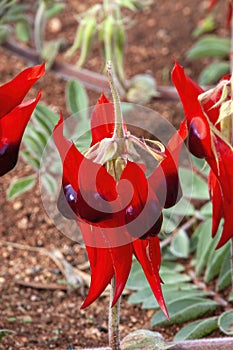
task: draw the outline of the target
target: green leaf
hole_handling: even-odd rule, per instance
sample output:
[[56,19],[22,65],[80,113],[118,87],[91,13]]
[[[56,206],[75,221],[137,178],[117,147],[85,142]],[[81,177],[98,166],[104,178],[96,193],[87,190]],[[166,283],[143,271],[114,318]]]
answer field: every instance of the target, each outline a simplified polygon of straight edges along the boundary
[[30,31],[30,26],[27,20],[22,20],[18,22],[17,21],[16,28],[16,34],[19,40],[23,42],[27,42],[29,41],[31,32]]
[[42,184],[45,188],[50,196],[54,196],[56,194],[57,188],[57,183],[55,179],[50,174],[46,173],[45,173],[41,175],[40,179]]
[[173,340],[175,341],[179,341],[191,339],[199,339],[211,333],[216,329],[218,328],[218,318],[216,317],[210,317],[212,318],[207,318],[202,320],[198,320],[189,324],[181,329],[175,336]]
[[187,258],[189,254],[189,238],[185,231],[180,229],[178,233],[174,238],[171,243],[170,248],[170,250],[174,256],[181,258]]
[[46,69],[50,69],[50,68],[54,62],[57,55],[60,49],[62,42],[62,40],[51,40],[53,41],[45,42],[43,45],[42,51],[41,52],[41,56],[46,62]]
[[233,335],[233,311],[226,311],[219,317],[218,321],[218,325],[220,329],[224,334],[229,335]]
[[194,166],[195,167],[202,173],[207,176],[209,174],[210,168],[208,164],[205,159],[198,158],[193,155],[191,155],[191,159]]
[[[185,287],[187,288],[179,288],[180,284],[176,284],[170,285],[168,286],[174,286],[174,289],[170,289],[165,287],[169,285],[163,286],[163,293],[166,304],[170,302],[174,302],[182,299],[194,297],[202,297],[206,296],[206,293],[200,290],[196,289],[192,289],[192,288],[188,289],[188,282]],[[142,300],[143,303],[142,308],[145,309],[155,309],[159,308],[159,305],[151,291],[151,295],[146,298],[146,299]]]
[[77,80],[73,80],[69,81],[66,87],[66,98],[67,106],[69,111],[74,114],[78,112],[79,112],[78,116],[80,120],[87,119],[88,99],[88,97],[86,91],[83,86],[82,83]]
[[57,16],[59,13],[63,11],[66,5],[64,4],[66,3],[54,3],[54,4],[47,9],[46,9],[45,13],[45,17],[47,20],[52,18],[53,17]]
[[212,217],[212,204],[213,203],[209,202],[205,204],[201,207],[200,212],[201,215],[207,218],[208,217]]
[[185,168],[180,168],[179,174],[180,176],[180,182],[182,186],[183,195],[188,198],[196,199],[205,200],[209,199],[209,196],[207,184],[201,177],[189,169]]
[[202,71],[199,78],[199,83],[202,85],[206,85],[215,83],[226,74],[229,73],[230,69],[230,65],[229,62],[222,61],[220,62],[215,62],[209,65],[204,69]]
[[57,124],[59,118],[57,114],[51,111],[47,106],[40,103],[36,106],[36,108],[34,112],[36,119],[40,120],[39,121],[43,120],[43,124],[46,124],[49,134],[51,134],[51,132],[56,124]]
[[36,175],[32,175],[30,176],[24,177],[15,181],[11,183],[7,191],[7,199],[10,200],[23,193],[24,193],[30,189],[35,185],[36,179]]
[[[141,289],[137,292],[133,294],[128,298],[128,302],[134,304],[142,303],[144,301],[148,299],[148,297],[150,297],[152,296],[152,292],[150,287],[149,286],[145,286],[147,287]],[[154,300],[154,295],[153,298]]]
[[217,276],[219,274],[226,255],[227,253],[230,249],[230,242],[229,242],[217,250],[211,250],[211,251],[208,258],[207,265],[207,270],[206,268],[204,279],[207,283]]
[[207,262],[210,251],[214,249],[215,243],[211,236],[211,232],[212,222],[211,218],[210,218],[200,224],[195,231],[194,234],[198,235],[198,240],[196,257],[197,263],[196,270],[197,276],[200,276],[204,270],[205,267]]
[[30,134],[26,132],[23,138],[23,142],[28,150],[35,156],[39,157],[39,159],[41,158],[43,151],[43,149],[40,143],[40,139],[39,141],[38,138],[34,138],[33,136],[29,135]]
[[27,150],[23,150],[22,152],[21,150],[21,155],[25,162],[31,166],[32,166],[33,169],[37,171],[40,169],[40,159],[31,155],[30,153],[31,152]]
[[208,299],[198,298],[184,298],[181,300],[175,301],[167,304],[167,306],[170,318],[170,321],[168,321],[162,311],[160,310],[152,317],[151,324],[152,326],[163,325],[167,325],[178,324],[195,319],[213,311],[217,308],[218,304],[214,301]]
[[191,277],[186,274],[176,273],[173,271],[162,272],[164,271],[161,272],[161,277],[165,284],[176,284],[184,282],[187,282],[191,280]]
[[134,290],[137,290],[145,288],[145,286],[148,286],[148,282],[147,281],[144,273],[141,267],[138,263],[134,262],[132,266],[130,275],[127,282],[126,287],[127,288]]
[[232,275],[231,268],[231,255],[230,250],[228,250],[225,257],[224,261],[221,268],[217,283],[217,290],[220,291],[224,289],[226,287],[231,284]]
[[185,269],[183,265],[179,263],[175,263],[170,261],[165,260],[164,259],[160,268],[160,272],[166,271],[168,271],[166,270],[171,271],[171,270],[177,272],[183,272]]
[[168,212],[168,216],[166,212],[164,212],[162,227],[161,231],[166,232],[164,233],[169,233],[174,231],[177,227],[180,221],[178,216],[171,216]]
[[202,38],[195,43],[187,53],[187,57],[190,59],[194,59],[208,57],[221,57],[223,58],[228,56],[230,52],[230,39],[226,38],[222,38],[218,36],[214,35],[210,35],[203,38]]

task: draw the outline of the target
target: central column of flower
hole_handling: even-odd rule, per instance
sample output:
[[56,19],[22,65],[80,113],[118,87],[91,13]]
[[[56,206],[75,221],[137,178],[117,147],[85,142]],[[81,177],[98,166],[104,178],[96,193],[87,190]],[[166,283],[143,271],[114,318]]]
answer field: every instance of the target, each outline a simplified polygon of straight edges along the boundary
[[[123,156],[126,152],[125,147],[125,136],[124,127],[121,109],[120,99],[114,81],[112,69],[111,61],[107,61],[107,72],[113,100],[114,108],[114,127],[113,140],[116,141],[117,147],[117,153]],[[111,281],[109,308],[109,343],[110,347],[114,350],[121,350],[120,341],[119,323],[120,319],[120,305],[121,297],[117,302],[112,308],[113,297],[114,299],[116,281],[114,276]],[[107,162],[106,166],[109,173],[115,178],[116,182],[118,182],[120,178],[122,172],[126,164],[126,159],[123,159],[123,157],[118,157]]]

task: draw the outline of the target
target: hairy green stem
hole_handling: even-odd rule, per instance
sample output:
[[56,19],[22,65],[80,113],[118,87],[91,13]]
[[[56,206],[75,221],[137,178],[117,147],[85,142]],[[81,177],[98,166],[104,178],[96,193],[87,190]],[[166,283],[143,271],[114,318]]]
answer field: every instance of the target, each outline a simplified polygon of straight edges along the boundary
[[120,317],[120,297],[116,304],[112,307],[113,297],[114,299],[115,285],[115,277],[113,277],[111,281],[110,295],[109,308],[109,327],[108,325],[109,331],[109,345],[112,350],[121,350],[120,343],[119,325]]
[[122,115],[121,106],[119,95],[117,90],[116,87],[113,76],[112,65],[111,61],[108,61],[107,64],[107,71],[109,83],[110,86],[113,99],[114,108],[115,118],[115,126],[113,138],[124,138],[124,132]]

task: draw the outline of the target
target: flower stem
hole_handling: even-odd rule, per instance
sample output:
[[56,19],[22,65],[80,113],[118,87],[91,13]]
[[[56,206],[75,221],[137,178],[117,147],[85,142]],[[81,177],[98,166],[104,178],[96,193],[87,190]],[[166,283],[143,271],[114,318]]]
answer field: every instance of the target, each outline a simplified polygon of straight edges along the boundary
[[125,135],[124,132],[123,122],[122,115],[120,100],[118,92],[115,85],[113,76],[112,65],[111,61],[108,61],[107,64],[107,71],[109,83],[110,86],[113,99],[114,108],[115,116],[115,126],[113,138],[124,138]]
[[121,350],[120,343],[119,325],[120,317],[120,297],[116,304],[112,307],[112,302],[114,297],[115,287],[115,277],[113,277],[111,281],[110,295],[109,310],[109,327],[108,325],[109,331],[109,345],[112,350]]

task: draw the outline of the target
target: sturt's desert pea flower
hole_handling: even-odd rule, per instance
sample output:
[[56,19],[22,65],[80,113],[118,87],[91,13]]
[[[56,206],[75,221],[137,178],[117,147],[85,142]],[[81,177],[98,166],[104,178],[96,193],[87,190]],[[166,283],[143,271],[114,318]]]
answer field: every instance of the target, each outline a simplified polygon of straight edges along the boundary
[[[102,293],[113,277],[115,277],[116,283],[113,305],[117,302],[127,281],[131,267],[133,254],[137,258],[143,269],[146,277],[163,312],[168,316],[162,293],[159,271],[161,260],[160,246],[158,236],[162,223],[162,208],[175,205],[180,198],[181,193],[177,170],[179,155],[183,142],[187,135],[186,123],[182,123],[179,129],[171,139],[166,148],[159,142],[155,142],[157,148],[151,147],[142,140],[130,134],[122,117],[119,99],[110,75],[110,83],[114,101],[114,105],[103,93],[98,101],[92,113],[91,122],[92,141],[89,149],[85,152],[81,153],[73,142],[66,139],[63,132],[63,120],[62,115],[54,129],[53,136],[63,164],[62,190],[58,200],[58,207],[61,213],[68,218],[75,219],[81,230],[89,258],[91,270],[91,285],[87,296],[82,306],[84,308],[90,304]],[[137,152],[137,146],[141,147],[157,161],[157,165],[149,177],[145,176],[145,165]]]
[[227,76],[222,79],[217,86],[209,91],[205,92],[184,73],[184,69],[176,61],[172,74],[172,79],[182,102],[185,114],[185,120],[189,129],[188,143],[189,149],[192,154],[199,158],[204,158],[210,167],[209,180],[209,191],[213,206],[212,229],[212,236],[216,235],[221,219],[224,218],[224,223],[218,247],[224,245],[229,239],[233,237],[233,223],[232,219],[233,207],[233,159],[232,136],[232,119],[230,110],[232,110],[232,98],[230,94],[232,84],[231,77]]
[[42,64],[25,69],[9,82],[0,87],[0,98],[1,102],[0,107],[0,176],[2,176],[14,168],[17,162],[20,144],[25,129],[33,111],[35,108],[41,96],[40,90],[35,98],[25,102],[22,102],[27,93],[30,89],[45,73],[45,65]]

